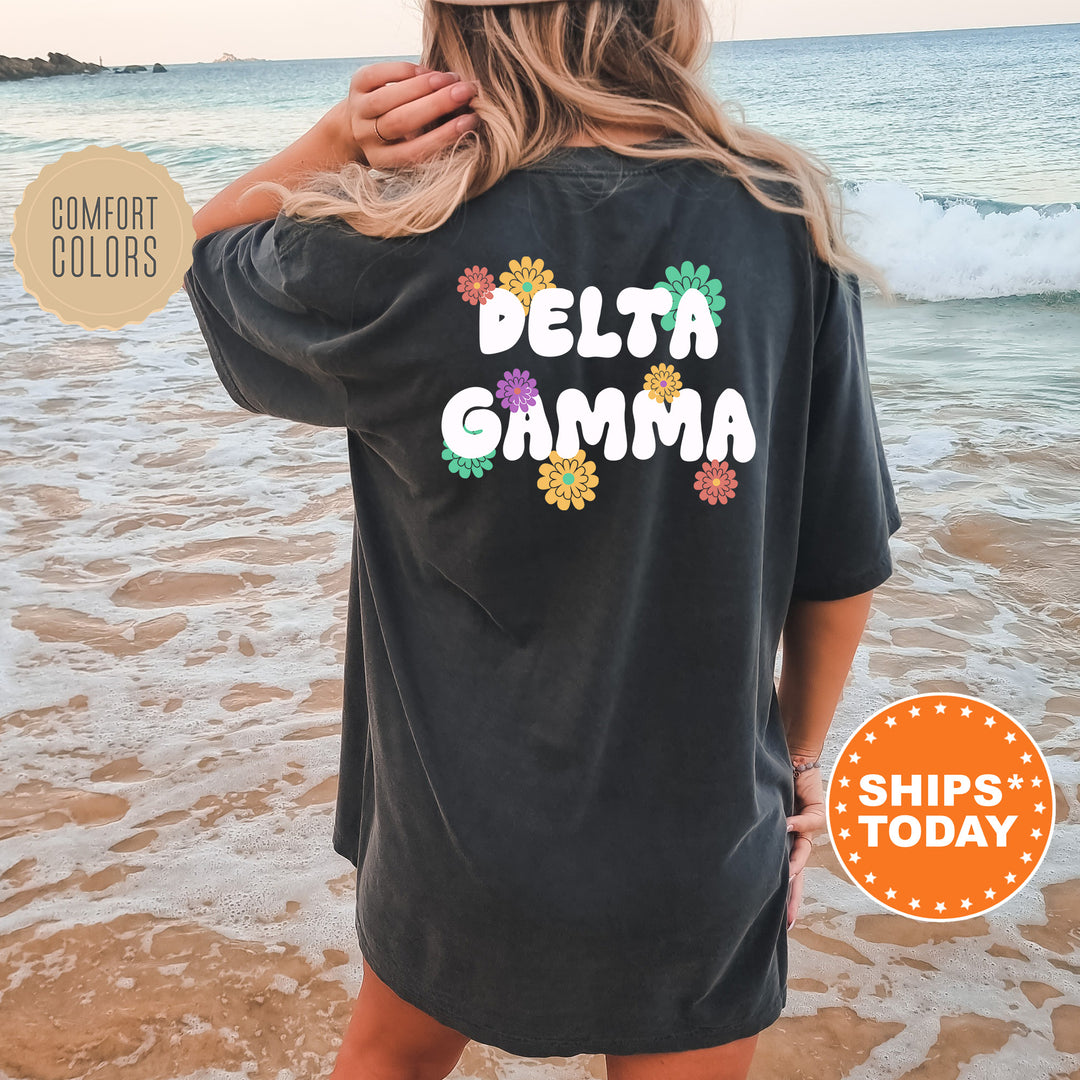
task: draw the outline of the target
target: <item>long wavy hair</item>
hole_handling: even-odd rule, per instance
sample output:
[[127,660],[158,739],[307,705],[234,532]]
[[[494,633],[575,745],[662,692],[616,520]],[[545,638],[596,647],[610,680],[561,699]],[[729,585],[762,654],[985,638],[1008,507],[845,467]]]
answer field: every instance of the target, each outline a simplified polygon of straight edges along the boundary
[[[480,122],[428,161],[382,173],[351,161],[336,171],[308,171],[295,188],[267,180],[254,187],[278,193],[285,214],[308,220],[335,216],[366,235],[390,237],[423,233],[439,227],[461,203],[488,190],[510,171],[536,162],[581,135],[626,157],[693,158],[739,180],[756,200],[775,211],[803,215],[817,256],[839,269],[870,279],[889,301],[894,296],[882,271],[852,249],[843,236],[843,190],[828,165],[812,152],[746,123],[743,106],[718,99],[708,86],[705,73],[714,36],[703,0],[559,0],[535,4],[458,5],[424,0],[422,62],[437,70],[453,70],[480,88],[469,104]],[[645,146],[626,143],[602,130],[612,125],[663,130],[673,143]]]

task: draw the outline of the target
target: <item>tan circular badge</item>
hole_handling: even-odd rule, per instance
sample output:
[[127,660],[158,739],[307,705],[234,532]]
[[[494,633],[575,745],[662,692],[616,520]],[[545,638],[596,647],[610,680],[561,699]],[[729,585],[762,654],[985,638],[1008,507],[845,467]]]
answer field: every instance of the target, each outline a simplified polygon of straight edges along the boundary
[[13,235],[14,261],[26,288],[44,309],[87,329],[115,329],[144,320],[150,313],[161,309],[178,289],[191,262],[195,234],[192,212],[181,188],[162,167],[142,153],[117,146],[92,146],[66,153],[45,167],[27,188],[16,211]]

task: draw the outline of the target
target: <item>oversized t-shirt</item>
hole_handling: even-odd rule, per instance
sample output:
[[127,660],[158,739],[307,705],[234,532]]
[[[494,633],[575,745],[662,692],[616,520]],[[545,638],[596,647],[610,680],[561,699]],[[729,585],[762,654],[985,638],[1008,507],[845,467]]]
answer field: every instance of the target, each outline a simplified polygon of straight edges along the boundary
[[778,642],[791,599],[838,599],[875,588],[892,573],[888,540],[900,523],[871,396],[857,279],[819,260],[802,217],[762,206],[738,181],[690,159],[631,159],[600,147],[569,147],[507,176],[426,235],[372,239],[336,218],[311,223],[280,216],[201,237],[184,281],[223,386],[242,409],[345,431],[355,505],[334,849],[357,866],[356,927],[363,956],[399,996],[471,1038],[523,1056],[680,1051],[725,1043],[769,1027],[786,1005],[788,844],[784,818],[794,812],[792,772],[773,679]]

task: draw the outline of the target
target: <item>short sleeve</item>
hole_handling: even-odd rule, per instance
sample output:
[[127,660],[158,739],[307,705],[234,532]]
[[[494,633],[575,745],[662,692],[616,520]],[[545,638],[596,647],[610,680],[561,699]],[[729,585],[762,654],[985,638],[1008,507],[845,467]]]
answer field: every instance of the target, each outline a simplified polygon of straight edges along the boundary
[[340,332],[325,315],[299,299],[313,270],[307,246],[296,242],[302,230],[294,220],[281,213],[278,217],[220,230],[198,238],[192,248],[193,260],[183,282],[220,380],[234,402],[245,410],[324,427],[344,427],[346,423],[346,390],[340,378],[320,368],[313,346]]
[[842,599],[878,587],[893,573],[888,539],[902,524],[878,426],[867,365],[858,276],[830,267],[823,311],[820,301],[814,306],[820,320],[815,342],[807,427],[806,454],[793,597],[815,600]]

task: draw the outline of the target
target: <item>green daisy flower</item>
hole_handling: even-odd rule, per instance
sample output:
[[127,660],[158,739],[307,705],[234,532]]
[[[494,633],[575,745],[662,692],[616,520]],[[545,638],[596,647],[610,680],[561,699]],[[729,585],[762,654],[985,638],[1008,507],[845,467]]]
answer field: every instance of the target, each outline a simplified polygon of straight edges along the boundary
[[492,459],[495,453],[495,448],[486,456],[478,458],[459,457],[443,441],[442,459],[447,461],[449,471],[456,474],[462,478],[481,477],[492,468]]
[[718,279],[709,277],[711,269],[706,264],[696,268],[691,261],[684,261],[680,267],[670,266],[666,269],[667,281],[656,282],[655,288],[664,288],[671,292],[673,297],[672,309],[661,318],[661,326],[668,331],[673,330],[675,325],[675,315],[680,297],[689,288],[694,288],[704,294],[711,310],[714,326],[719,326],[721,322],[719,312],[726,306],[726,298],[721,295],[722,284]]

